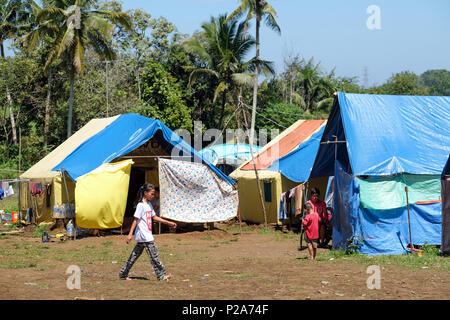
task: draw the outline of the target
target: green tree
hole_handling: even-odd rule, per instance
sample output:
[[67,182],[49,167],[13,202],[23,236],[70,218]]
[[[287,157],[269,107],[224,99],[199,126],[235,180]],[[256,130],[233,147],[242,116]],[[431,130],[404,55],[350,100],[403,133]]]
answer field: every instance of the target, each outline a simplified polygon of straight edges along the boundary
[[327,74],[322,71],[319,63],[315,64],[314,62],[314,58],[310,58],[307,62],[305,59],[299,59],[297,55],[294,59],[288,71],[294,73],[293,81],[294,83],[292,92],[294,103],[298,104],[303,110],[310,112],[320,109],[326,109],[332,99],[335,88],[332,80],[334,77],[334,70]]
[[[5,52],[4,47],[5,41],[19,37],[21,31],[27,26],[28,20],[33,2],[31,1],[9,0],[0,0],[0,53],[1,61],[5,61]],[[14,116],[13,103],[8,82],[8,70],[4,74],[6,81],[5,86],[7,102],[9,107],[9,111],[13,143],[17,146],[17,137],[16,122]]]
[[[250,20],[255,19],[256,21],[256,52],[255,59],[259,61],[260,51],[260,28],[262,19],[264,19],[265,24],[270,28],[280,34],[281,34],[281,30],[276,21],[277,13],[269,3],[265,0],[239,0],[240,4],[237,9],[232,12],[227,20],[231,20],[246,14],[245,21],[246,30],[243,31],[245,36]],[[255,126],[257,100],[258,84],[258,75],[259,73],[258,66],[256,66],[253,87],[252,116],[251,122],[250,143],[253,143],[253,133]]]
[[112,61],[115,57],[115,53],[112,48],[111,41],[113,31],[115,24],[119,24],[129,29],[131,25],[130,19],[127,13],[93,9],[94,0],[45,0],[43,8],[40,8],[36,14],[36,28],[26,35],[24,39],[24,43],[30,50],[36,47],[48,36],[55,39],[52,49],[49,54],[45,67],[47,70],[51,65],[57,61],[61,61],[68,69],[70,85],[69,108],[67,122],[67,137],[70,137],[72,133],[72,125],[74,90],[75,74],[84,74],[85,63],[84,56],[86,50],[91,49],[101,57]]
[[439,69],[441,70],[429,70],[421,74],[420,77],[421,82],[429,89],[429,94],[439,96],[450,96],[450,70]]
[[378,87],[372,88],[368,92],[380,94],[399,95],[429,95],[428,89],[421,83],[419,76],[409,71],[405,71],[393,75],[392,77],[388,79],[386,83]]
[[189,110],[182,98],[182,92],[178,85],[177,80],[170,75],[163,67],[160,63],[153,62],[146,64],[143,72],[142,79],[143,90],[142,95],[143,105],[137,107],[132,111],[148,117],[159,119],[174,130],[179,129],[185,129],[192,132],[192,122]]
[[183,44],[188,52],[197,56],[200,62],[198,67],[191,67],[190,82],[191,83],[207,75],[211,76],[216,80],[215,85],[214,102],[220,97],[221,100],[219,116],[216,128],[222,129],[228,95],[241,86],[251,85],[254,77],[248,73],[253,71],[258,67],[268,73],[274,74],[274,70],[271,62],[253,58],[247,61],[244,60],[253,46],[255,45],[255,40],[249,35],[245,35],[244,31],[246,24],[243,22],[240,23],[236,20],[227,20],[225,14],[218,17],[212,17],[209,23],[204,23],[202,26],[203,31],[185,40]]

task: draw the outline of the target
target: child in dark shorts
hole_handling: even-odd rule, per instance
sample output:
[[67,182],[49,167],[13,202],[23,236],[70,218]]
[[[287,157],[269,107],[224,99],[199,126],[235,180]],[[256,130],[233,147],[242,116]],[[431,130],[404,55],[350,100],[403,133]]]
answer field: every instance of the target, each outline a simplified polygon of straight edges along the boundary
[[305,230],[306,236],[305,236],[308,248],[309,254],[309,259],[313,261],[316,257],[316,253],[319,239],[319,226],[321,219],[318,214],[314,212],[313,207],[310,203],[305,203],[305,209],[307,216],[302,220]]

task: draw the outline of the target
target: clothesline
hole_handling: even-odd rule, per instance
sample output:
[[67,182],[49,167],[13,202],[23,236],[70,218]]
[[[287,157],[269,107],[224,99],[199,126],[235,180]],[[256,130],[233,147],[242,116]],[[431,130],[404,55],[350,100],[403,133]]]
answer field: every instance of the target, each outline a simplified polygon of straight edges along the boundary
[[30,179],[0,179],[0,182],[17,182],[28,181],[29,183]]

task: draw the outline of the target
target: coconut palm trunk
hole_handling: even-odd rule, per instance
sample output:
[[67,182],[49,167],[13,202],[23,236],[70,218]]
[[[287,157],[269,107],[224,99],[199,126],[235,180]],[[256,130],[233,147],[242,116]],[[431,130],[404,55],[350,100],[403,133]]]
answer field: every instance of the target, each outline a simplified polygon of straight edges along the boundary
[[[252,145],[254,142],[255,125],[256,115],[257,100],[258,86],[258,72],[259,74],[258,66],[256,66],[255,71],[254,83],[253,92],[252,116],[251,119],[251,128],[249,140],[249,144]],[[259,58],[260,48],[260,28],[261,16],[257,16],[256,21],[256,53],[255,57],[258,61]]]
[[44,149],[47,150],[48,144],[48,136],[50,120],[50,116],[51,96],[52,76],[52,69],[50,69],[48,76],[48,85],[46,101],[45,109],[44,126]]
[[70,82],[70,87],[69,106],[68,114],[67,127],[67,139],[68,137],[69,139],[72,134],[72,124],[73,112],[74,94],[74,90],[75,72],[75,68],[72,64],[71,69],[69,74]]
[[[14,116],[13,107],[12,97],[11,96],[8,83],[8,75],[6,70],[5,72],[5,86],[7,102],[9,107],[10,120],[12,133],[12,137],[14,145],[18,145],[17,135],[16,124]],[[1,57],[4,62],[5,60],[5,54],[3,41],[0,45]]]

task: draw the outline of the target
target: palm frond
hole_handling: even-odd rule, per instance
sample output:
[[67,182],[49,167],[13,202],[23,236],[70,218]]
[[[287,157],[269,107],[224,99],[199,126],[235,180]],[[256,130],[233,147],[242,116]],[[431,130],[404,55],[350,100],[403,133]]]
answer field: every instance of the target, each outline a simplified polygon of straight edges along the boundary
[[241,85],[245,86],[249,86],[253,85],[255,75],[254,74],[242,73],[234,73],[232,76],[233,81],[238,84]]
[[237,8],[226,18],[225,23],[229,22],[230,21],[239,19],[244,13],[246,11],[244,6],[242,4]]
[[102,10],[99,10],[91,12],[95,15],[98,15],[103,17],[107,19],[116,25],[124,26],[123,27],[128,30],[131,30],[133,22],[132,17],[128,14],[124,12],[117,12]]
[[63,9],[56,7],[48,7],[47,8],[43,8],[43,9],[38,11],[36,15],[36,21],[38,22],[42,22],[46,20],[52,19],[53,20],[62,20],[62,17],[65,17],[65,13]]
[[61,40],[58,45],[58,58],[62,55],[64,51],[68,51],[71,46],[72,46],[74,42],[75,32],[75,26],[73,20],[67,27],[67,28]]
[[188,85],[190,86],[198,79],[197,76],[197,75],[204,74],[213,75],[214,77],[219,78],[219,74],[215,71],[211,69],[201,68],[195,68],[190,74],[189,78],[189,82]]
[[220,82],[216,89],[214,93],[213,103],[215,103],[219,95],[227,90],[228,90],[228,86],[224,81]]
[[266,26],[267,26],[271,29],[276,32],[280,35],[281,35],[281,29],[277,22],[276,23],[275,17],[271,14],[267,14],[265,17],[265,22]]

